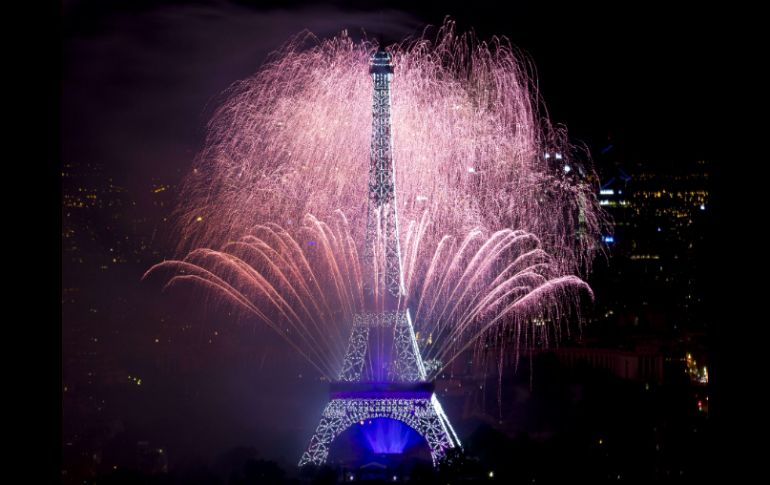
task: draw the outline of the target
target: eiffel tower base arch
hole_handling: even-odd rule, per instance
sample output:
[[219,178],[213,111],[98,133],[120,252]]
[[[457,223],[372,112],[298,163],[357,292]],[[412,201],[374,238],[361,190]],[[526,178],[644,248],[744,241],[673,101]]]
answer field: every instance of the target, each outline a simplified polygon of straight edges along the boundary
[[323,411],[322,416],[308,447],[300,459],[299,466],[310,465],[322,465],[327,461],[331,444],[334,439],[354,424],[374,418],[391,418],[402,422],[418,432],[426,441],[429,446],[434,467],[446,453],[448,449],[459,446],[459,442],[435,394],[431,391],[429,396],[396,389],[384,392],[374,392],[379,396],[389,393],[404,396],[412,393],[412,397],[339,397],[331,399]]

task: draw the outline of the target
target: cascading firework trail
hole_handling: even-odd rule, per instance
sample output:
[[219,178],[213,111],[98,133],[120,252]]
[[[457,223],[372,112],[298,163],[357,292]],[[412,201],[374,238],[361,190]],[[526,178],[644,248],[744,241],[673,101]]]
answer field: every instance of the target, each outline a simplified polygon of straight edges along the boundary
[[[425,37],[389,47],[398,71],[392,85],[393,140],[400,218],[407,228],[401,239],[407,297],[401,304],[412,309],[423,356],[435,374],[468,347],[485,339],[514,335],[517,349],[562,328],[541,323],[564,321],[568,313],[577,311],[579,295],[591,289],[575,275],[588,273],[605,220],[595,196],[595,175],[579,149],[568,144],[565,129],[552,126],[544,115],[530,69],[504,38],[482,44],[469,34],[457,35],[452,22],[445,22],[432,42]],[[366,215],[366,190],[371,119],[371,82],[366,74],[370,57],[377,46],[367,41],[355,42],[344,33],[320,42],[307,33],[297,37],[271,58],[255,76],[232,86],[210,122],[205,146],[183,185],[177,217],[181,226],[180,252],[192,251],[181,260],[164,262],[151,268],[147,274],[171,270],[168,286],[193,281],[274,329],[331,380],[337,377],[353,315],[362,309],[363,283],[359,257]]]

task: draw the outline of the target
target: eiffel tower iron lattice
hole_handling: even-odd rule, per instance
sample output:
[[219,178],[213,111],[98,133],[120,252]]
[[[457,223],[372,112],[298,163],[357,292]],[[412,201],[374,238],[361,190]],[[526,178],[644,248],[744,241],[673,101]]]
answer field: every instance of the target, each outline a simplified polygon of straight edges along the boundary
[[[400,304],[405,297],[399,241],[393,153],[392,148],[390,84],[394,73],[391,55],[381,49],[371,56],[370,71],[373,81],[373,112],[371,154],[368,187],[368,204],[365,242],[362,265],[365,271],[367,311],[354,315],[351,333],[339,380],[330,385],[330,399],[307,449],[300,459],[299,466],[310,464],[321,465],[327,461],[332,441],[343,432],[357,423],[376,418],[388,418],[400,421],[420,434],[427,442],[434,465],[443,457],[448,449],[460,446],[460,442],[433,390],[433,383],[428,381],[408,308],[400,308]],[[379,240],[383,248],[380,252],[384,258],[382,272],[377,263],[376,245]],[[383,288],[379,303],[376,288]]]

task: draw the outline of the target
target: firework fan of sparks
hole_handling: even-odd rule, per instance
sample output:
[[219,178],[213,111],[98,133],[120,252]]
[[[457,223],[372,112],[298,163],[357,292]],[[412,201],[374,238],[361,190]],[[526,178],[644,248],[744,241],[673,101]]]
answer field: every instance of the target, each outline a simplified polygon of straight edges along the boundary
[[[404,273],[406,296],[399,301],[399,307],[413,310],[422,355],[427,361],[431,379],[473,344],[513,342],[517,361],[519,350],[539,340],[546,345],[551,336],[560,337],[562,323],[572,314],[578,314],[581,292],[593,296],[587,284],[575,276],[558,276],[553,259],[541,248],[540,240],[530,233],[505,229],[487,236],[480,230],[470,231],[461,241],[447,235],[437,243],[423,239],[429,220],[425,212],[420,221],[409,224],[406,237]],[[224,303],[246,316],[255,318],[274,330],[330,380],[335,379],[341,367],[353,316],[364,311],[364,282],[358,253],[346,217],[338,211],[331,226],[308,214],[294,235],[275,223],[257,226],[247,235],[224,246],[221,250],[199,249],[192,251],[182,260],[167,261],[153,266],[146,274],[163,273],[169,276],[166,288],[187,284],[217,296],[217,303]],[[373,285],[384,284],[373,277]],[[375,293],[385,293],[381,286]],[[384,241],[375,243],[382,248]]]
[[[470,346],[500,338],[514,343],[515,350],[561,335],[561,322],[578,310],[579,296],[591,289],[573,274],[588,273],[605,219],[594,194],[596,178],[584,153],[567,142],[565,129],[552,127],[543,113],[529,67],[504,38],[481,44],[469,34],[457,35],[448,20],[432,41],[424,37],[389,47],[396,69],[392,87],[393,139],[406,296],[400,304],[412,310],[423,356],[434,375]],[[274,329],[330,379],[337,378],[354,314],[363,308],[363,278],[359,260],[366,214],[368,166],[372,116],[369,58],[377,46],[367,41],[355,42],[344,33],[323,42],[306,33],[297,37],[271,58],[255,76],[231,87],[209,124],[206,143],[183,187],[178,216],[182,234],[179,250],[187,254],[182,260],[162,262],[147,272],[169,274],[167,288],[190,282]]]

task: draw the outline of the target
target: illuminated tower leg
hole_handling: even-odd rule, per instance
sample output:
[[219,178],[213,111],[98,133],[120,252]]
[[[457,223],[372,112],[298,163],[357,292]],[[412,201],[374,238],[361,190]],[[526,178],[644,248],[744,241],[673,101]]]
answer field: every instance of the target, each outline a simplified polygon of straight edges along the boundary
[[343,368],[339,376],[340,381],[351,382],[360,380],[368,347],[369,331],[369,325],[365,314],[358,314],[354,316],[354,321],[352,330],[343,364]]
[[394,321],[394,346],[396,355],[393,362],[392,375],[392,380],[399,382],[406,382],[425,381],[427,377],[424,365],[419,350],[408,310],[404,311],[393,312],[391,317]]

